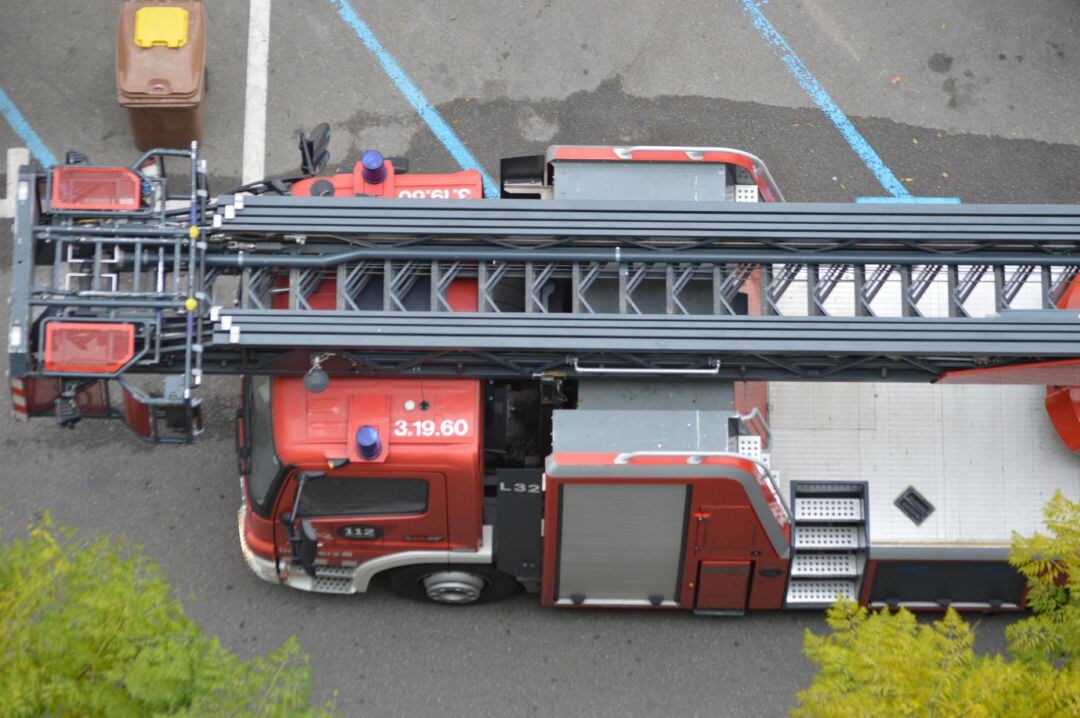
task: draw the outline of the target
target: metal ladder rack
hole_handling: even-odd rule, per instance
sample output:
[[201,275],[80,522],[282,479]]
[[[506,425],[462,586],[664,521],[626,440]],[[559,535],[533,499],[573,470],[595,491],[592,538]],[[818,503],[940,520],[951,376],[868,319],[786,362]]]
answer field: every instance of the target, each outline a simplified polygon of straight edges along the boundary
[[[159,399],[167,406],[196,404],[192,394],[203,373],[304,373],[317,354],[329,373],[530,378],[608,373],[672,374],[745,380],[933,380],[950,371],[1080,357],[1080,318],[1055,309],[1066,291],[1080,280],[1080,206],[790,204],[502,200],[450,201],[331,197],[223,196],[208,215],[206,169],[195,150],[175,153],[188,159],[194,176],[182,207],[171,209],[167,185],[145,176],[150,210],[131,214],[54,211],[41,195],[49,175],[27,168],[19,177],[24,196],[17,207],[9,352],[13,377],[122,380],[143,372],[179,375]],[[45,328],[61,317],[131,325],[137,335],[138,355],[112,374],[44,371]],[[211,308],[214,283],[228,274],[240,278],[236,308]]]
[[306,296],[328,278],[337,282],[335,309],[449,311],[446,291],[456,277],[476,279],[480,312],[667,314],[739,314],[736,298],[741,292],[762,314],[823,316],[928,315],[934,310],[951,317],[971,316],[970,301],[989,291],[994,312],[1016,307],[1052,309],[1077,276],[1080,263],[1080,210],[1075,206],[774,204],[487,200],[458,202],[355,198],[225,196],[214,213],[212,235],[230,239],[234,252],[209,258],[211,265],[243,271],[246,308],[266,307],[267,275],[288,267],[290,308],[307,309]]
[[[208,201],[207,169],[194,142],[189,150],[149,150],[130,168],[140,183],[141,209],[126,211],[101,211],[55,208],[50,203],[53,172],[24,167],[19,174],[14,233],[12,304],[9,344],[13,376],[34,376],[56,383],[55,414],[63,423],[82,417],[76,397],[95,380],[117,379],[124,392],[145,408],[145,437],[154,441],[187,440],[201,429],[198,399],[191,393],[200,382],[205,315],[206,244],[199,229]],[[46,335],[53,324],[64,323],[133,327],[134,349],[125,365],[105,371],[73,371],[49,366]],[[171,373],[160,392],[146,391],[123,378],[142,371],[160,372],[165,366]],[[185,191],[174,192],[164,168],[168,158],[183,160],[186,166]],[[104,417],[119,415],[104,387]],[[145,173],[141,168],[152,161],[161,173]]]

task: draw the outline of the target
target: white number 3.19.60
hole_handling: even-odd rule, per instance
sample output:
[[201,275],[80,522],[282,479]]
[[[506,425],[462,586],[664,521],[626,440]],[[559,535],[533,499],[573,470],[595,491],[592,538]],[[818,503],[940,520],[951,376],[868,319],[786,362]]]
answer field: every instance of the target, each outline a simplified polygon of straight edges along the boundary
[[469,435],[469,422],[464,419],[446,419],[437,422],[431,419],[410,421],[402,420],[395,420],[392,433],[396,437],[460,437]]

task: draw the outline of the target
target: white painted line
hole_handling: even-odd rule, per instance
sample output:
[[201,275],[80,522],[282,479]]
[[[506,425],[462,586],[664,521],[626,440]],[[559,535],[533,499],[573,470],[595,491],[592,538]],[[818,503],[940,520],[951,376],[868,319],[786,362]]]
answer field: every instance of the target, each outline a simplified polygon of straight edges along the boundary
[[0,203],[0,218],[10,218],[14,216],[16,200],[16,192],[19,167],[29,164],[30,154],[28,148],[16,147],[7,149],[7,158],[6,169],[7,177],[6,195]]
[[268,61],[271,0],[250,0],[249,24],[243,153],[242,183],[247,184],[264,178],[267,92],[268,84]]

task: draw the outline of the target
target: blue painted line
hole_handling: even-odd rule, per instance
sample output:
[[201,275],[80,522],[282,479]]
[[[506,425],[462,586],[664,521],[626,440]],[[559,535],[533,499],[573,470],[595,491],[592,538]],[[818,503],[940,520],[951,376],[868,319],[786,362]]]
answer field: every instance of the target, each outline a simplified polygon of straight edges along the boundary
[[961,199],[957,197],[920,197],[909,196],[905,197],[856,197],[855,202],[859,204],[961,204]]
[[50,167],[58,164],[56,158],[33,129],[14,103],[0,87],[0,113],[12,129],[21,139],[34,157],[45,167]]
[[499,187],[480,165],[451,128],[378,39],[367,24],[362,20],[347,0],[330,0],[343,20],[350,25],[362,42],[378,61],[384,71],[398,88],[435,135],[463,169],[476,169],[482,174],[486,196],[499,197]]
[[753,26],[770,45],[801,87],[833,123],[844,138],[885,189],[895,197],[902,198],[912,196],[858,131],[776,29],[760,10],[761,2],[754,0],[743,0],[744,12]]

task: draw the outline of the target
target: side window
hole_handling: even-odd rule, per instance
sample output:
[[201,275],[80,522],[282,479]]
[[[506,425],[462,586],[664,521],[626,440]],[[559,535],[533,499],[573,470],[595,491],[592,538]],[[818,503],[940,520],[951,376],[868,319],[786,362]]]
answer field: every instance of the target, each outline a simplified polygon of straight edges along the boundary
[[427,510],[428,494],[428,482],[422,479],[404,478],[369,478],[332,476],[320,478],[305,484],[299,512],[302,516],[365,515],[411,515],[422,514]]
[[250,455],[246,463],[247,467],[248,488],[251,499],[257,507],[264,508],[268,498],[268,494],[282,467],[274,449],[270,394],[271,382],[268,376],[255,376],[248,380],[250,388],[246,403],[244,429],[250,449]]

